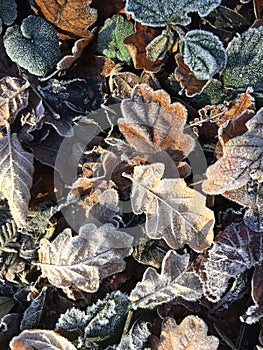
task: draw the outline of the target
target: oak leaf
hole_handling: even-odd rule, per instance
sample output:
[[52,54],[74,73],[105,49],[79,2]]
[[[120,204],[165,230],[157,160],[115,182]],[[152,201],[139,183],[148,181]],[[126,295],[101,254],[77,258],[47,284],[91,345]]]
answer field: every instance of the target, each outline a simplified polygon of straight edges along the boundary
[[114,226],[110,224],[106,224],[98,228],[93,224],[86,224],[81,227],[77,236],[72,237],[71,229],[66,229],[56,237],[54,241],[50,243],[47,239],[42,239],[40,243],[39,256],[39,261],[35,264],[40,267],[44,276],[56,287],[62,288],[66,291],[70,286],[74,285],[78,288],[86,292],[94,292],[98,290],[100,279],[105,277],[124,270],[125,264],[123,258],[128,256],[131,252],[133,239],[130,235],[116,230]]
[[187,112],[184,106],[180,103],[171,103],[170,96],[163,90],[159,90],[155,91],[145,84],[134,86],[130,99],[126,99],[122,101],[121,106],[122,113],[124,117],[118,120],[119,128],[131,145],[138,151],[144,154],[148,153],[153,154],[160,151],[167,150],[172,150],[176,152],[178,160],[185,158],[193,149],[195,143],[192,137],[183,133],[183,131],[187,117]]
[[263,108],[261,108],[255,116],[246,123],[247,130],[243,135],[232,138],[223,146],[223,157],[219,159],[216,163],[208,167],[206,174],[207,179],[203,184],[203,190],[209,194],[221,194],[226,191],[238,189],[247,183],[251,178],[262,182],[263,168]]
[[69,0],[61,1],[63,0],[35,0],[36,4],[38,5],[42,12],[44,17],[50,22],[59,28],[79,37],[84,37],[89,36],[87,29],[96,22],[97,18],[97,11],[89,6],[93,0],[77,0],[73,1]]
[[5,125],[5,121],[7,121],[11,124],[13,123],[18,113],[28,105],[29,88],[29,83],[22,79],[8,76],[0,79],[0,125]]
[[160,163],[155,163],[147,166],[135,166],[133,175],[124,175],[133,182],[131,196],[132,207],[135,214],[146,213],[146,233],[150,238],[157,239],[163,238],[171,248],[177,249],[183,247],[186,243],[194,250],[200,252],[211,245],[213,237],[214,213],[205,206],[205,197],[198,192],[187,187],[184,179],[170,179],[166,178],[161,180],[164,172],[164,164]]
[[10,345],[11,350],[29,350],[36,349],[57,350],[76,350],[75,346],[68,340],[57,333],[51,330],[32,329],[34,330],[25,330],[11,340]]
[[157,350],[165,350],[169,349],[178,350],[214,350],[218,349],[219,344],[219,340],[214,336],[208,336],[207,334],[208,328],[205,322],[200,318],[196,316],[190,315],[183,319],[180,325],[177,325],[174,319],[170,318],[167,319],[163,322],[159,345]]
[[169,250],[163,260],[161,272],[159,275],[154,268],[148,267],[143,276],[142,281],[138,283],[132,291],[130,297],[131,302],[134,309],[141,308],[152,308],[159,304],[170,301],[179,296],[185,299],[194,301],[198,299],[202,296],[202,288],[197,276],[192,271],[187,271],[190,258],[189,254],[179,255],[174,250]]
[[34,158],[32,154],[24,150],[16,134],[10,134],[9,128],[7,135],[0,139],[0,190],[3,195],[8,201],[12,216],[18,226],[24,226],[26,223],[26,219],[28,212],[28,206],[31,195],[30,194],[30,189],[32,185],[32,180],[34,171],[33,160]]

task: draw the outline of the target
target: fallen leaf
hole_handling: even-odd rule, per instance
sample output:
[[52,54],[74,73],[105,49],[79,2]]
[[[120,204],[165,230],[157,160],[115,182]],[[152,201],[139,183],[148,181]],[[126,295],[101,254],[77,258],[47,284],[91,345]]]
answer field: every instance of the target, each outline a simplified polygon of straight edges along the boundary
[[253,0],[254,6],[254,10],[256,19],[262,19],[263,17],[263,4],[261,0]]
[[148,44],[150,44],[154,38],[161,34],[161,30],[143,25],[136,21],[135,26],[135,33],[130,35],[124,39],[123,43],[127,46],[133,61],[134,67],[137,69],[143,69],[147,72],[151,72],[155,73],[160,71],[163,61],[164,60],[160,60],[152,61],[147,58],[146,48]]
[[194,250],[200,252],[211,245],[213,238],[214,215],[212,211],[205,206],[205,197],[198,192],[187,187],[183,179],[161,179],[165,168],[163,163],[156,163],[146,166],[135,166],[133,175],[122,175],[128,178],[133,182],[131,196],[132,209],[135,214],[146,213],[146,233],[150,238],[157,239],[163,238],[171,248],[177,249],[183,247],[186,243]]
[[68,340],[57,333],[51,330],[32,329],[34,330],[25,330],[11,340],[10,345],[11,350],[29,350],[36,349],[57,350],[76,350],[75,346]]
[[219,339],[214,336],[207,336],[208,328],[205,322],[200,318],[196,316],[190,315],[183,319],[179,326],[173,318],[164,319],[166,320],[163,322],[159,345],[156,350],[166,350],[170,349],[177,350],[214,350],[218,349],[219,343]]
[[5,121],[10,122],[8,123],[12,125],[18,113],[28,105],[29,89],[27,88],[31,85],[28,82],[22,79],[8,76],[0,79],[0,125],[5,125]]
[[146,349],[144,346],[147,341],[148,338],[151,334],[148,328],[148,323],[141,320],[140,320],[134,324],[126,335],[121,340],[116,349],[117,350],[127,350],[134,349],[139,350]]
[[177,67],[175,70],[175,76],[176,80],[180,83],[180,85],[186,92],[186,96],[188,97],[192,97],[196,95],[201,93],[207,84],[208,84],[209,80],[203,80],[197,79],[195,75],[191,72],[189,68],[185,63],[183,57],[179,52],[175,57],[176,63],[177,63]]
[[261,180],[263,173],[263,164],[262,160],[263,146],[262,138],[263,134],[263,108],[261,108],[254,117],[246,123],[247,130],[243,135],[232,138],[223,146],[223,157],[219,159],[216,163],[208,167],[206,174],[207,178],[203,184],[203,191],[209,194],[221,194],[227,191],[237,189],[245,185],[251,178],[256,179],[261,182]]
[[66,292],[69,287],[74,285],[83,291],[92,293],[98,290],[100,279],[105,277],[124,270],[125,264],[123,258],[131,254],[133,238],[129,235],[123,232],[117,231],[115,227],[110,224],[106,224],[98,228],[93,224],[86,224],[81,227],[78,235],[73,237],[70,229],[66,229],[61,233],[57,237],[51,244],[47,239],[42,239],[40,243],[39,253],[39,261],[35,264],[40,267],[42,271],[42,275],[46,276],[55,287],[63,288]]
[[161,272],[159,275],[153,267],[148,267],[143,276],[142,281],[137,284],[130,294],[130,299],[134,309],[141,308],[152,308],[159,304],[168,302],[179,296],[185,299],[194,301],[202,297],[202,288],[198,278],[193,272],[187,271],[190,258],[189,254],[179,255],[174,250],[169,250],[163,260]]
[[97,18],[97,10],[89,6],[93,0],[77,0],[73,1],[69,0],[58,0],[60,1],[52,0],[35,0],[36,4],[38,5],[42,12],[44,17],[50,22],[59,28],[79,37],[85,37],[90,35],[88,31],[89,27],[96,22]]
[[121,110],[124,118],[118,119],[119,128],[131,145],[138,151],[144,154],[153,154],[165,150],[173,150],[177,156],[177,160],[183,159],[191,152],[194,147],[195,142],[192,137],[183,133],[183,129],[187,118],[187,113],[185,108],[180,102],[171,104],[170,96],[163,90],[159,90],[155,91],[147,85],[142,84],[134,87],[130,99],[124,99],[121,104]]
[[209,301],[213,302],[217,302],[226,291],[230,278],[234,278],[246,270],[262,262],[263,258],[262,248],[263,240],[262,233],[255,232],[249,229],[243,222],[230,224],[222,233],[217,236],[212,247],[208,252],[208,256],[204,257],[204,261],[202,263],[202,267],[197,269],[197,272],[203,285],[204,294]]
[[30,189],[32,185],[32,180],[34,171],[33,160],[34,158],[32,154],[24,150],[16,134],[10,134],[10,129],[8,128],[8,134],[0,139],[0,190],[3,195],[8,201],[12,216],[18,226],[24,226],[26,223],[26,219],[28,212],[28,206],[31,195],[30,194]]

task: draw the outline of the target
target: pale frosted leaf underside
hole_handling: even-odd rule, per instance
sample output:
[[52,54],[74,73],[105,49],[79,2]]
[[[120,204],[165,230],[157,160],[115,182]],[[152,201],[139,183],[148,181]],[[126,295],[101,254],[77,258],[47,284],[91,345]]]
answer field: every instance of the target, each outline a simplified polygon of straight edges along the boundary
[[33,161],[34,156],[30,153],[24,150],[16,134],[14,132],[11,136],[9,131],[7,135],[0,139],[0,191],[8,201],[11,213],[15,221],[18,226],[24,226],[26,223],[26,219],[28,212],[28,206],[31,195],[30,194],[30,189],[32,185],[32,179],[34,170]]
[[51,330],[33,329],[35,330],[25,330],[18,335],[19,336],[14,337],[10,343],[11,350],[31,349],[60,350],[76,350],[75,346],[68,340],[60,335]]
[[132,15],[133,19],[145,25],[154,26],[164,26],[168,24],[176,24],[187,25],[191,23],[191,18],[187,15],[191,12],[196,12],[202,17],[206,16],[215,8],[221,3],[221,0],[201,0],[203,1],[195,0],[160,0],[152,2],[151,0],[128,0],[126,4],[126,8],[125,10],[127,13]]
[[200,318],[196,316],[188,315],[178,326],[175,320],[171,318],[166,319],[163,324],[160,339],[160,343],[157,350],[166,350],[170,349],[179,350],[214,350],[218,349],[219,344],[219,340],[214,336],[207,336],[208,328],[205,322]]
[[208,179],[203,184],[203,189],[206,193],[213,194],[221,194],[226,191],[233,190],[245,185],[251,178],[260,180],[263,174],[263,108],[261,108],[255,116],[246,123],[247,131],[242,135],[229,140],[223,147],[223,157],[219,159],[216,163],[208,167],[206,174]]
[[94,292],[98,290],[100,279],[121,271],[125,269],[125,263],[123,259],[131,253],[133,238],[129,235],[123,232],[117,231],[115,227],[110,224],[106,224],[98,228],[93,224],[85,224],[80,229],[78,235],[73,237],[70,229],[65,229],[51,244],[47,239],[42,239],[40,244],[39,255],[39,262],[35,264],[40,266],[43,275],[47,277],[50,282],[57,287],[64,288],[66,292],[68,288],[73,285],[86,292]]
[[263,238],[262,233],[255,232],[250,230],[242,223],[233,223],[225,229],[221,235],[216,240],[213,246],[209,251],[207,260],[204,262],[204,266],[198,273],[203,285],[204,293],[208,300],[215,302],[219,301],[221,297],[226,290],[228,286],[229,279],[235,277],[246,270],[263,261]]
[[116,349],[117,350],[140,350],[144,349],[144,344],[147,340],[148,338],[151,334],[148,328],[148,324],[147,323],[143,321],[139,321],[139,322],[135,324],[121,341],[118,345]]
[[171,248],[177,249],[183,247],[186,243],[194,250],[200,252],[211,245],[213,238],[214,215],[212,211],[205,206],[205,197],[197,191],[187,187],[183,179],[161,179],[164,172],[164,164],[160,163],[156,163],[146,166],[135,166],[133,176],[124,175],[133,181],[131,196],[132,207],[135,214],[146,213],[146,233],[150,238],[157,239],[163,238]]
[[179,103],[175,103],[171,104],[170,96],[163,90],[154,91],[151,87],[145,84],[135,85],[132,91],[130,99],[125,99],[122,101],[121,108],[124,118],[118,120],[119,129],[131,145],[138,151],[145,154],[152,154],[166,150],[172,150],[178,153],[177,158],[180,160],[184,158],[193,150],[195,142],[192,137],[183,133],[183,131],[187,117],[187,112],[184,106]]
[[179,255],[174,250],[169,250],[163,260],[161,272],[159,275],[154,268],[150,267],[144,273],[142,281],[138,283],[131,293],[130,298],[134,309],[141,308],[150,308],[162,303],[168,302],[179,296],[187,300],[191,300],[193,301],[199,299],[202,295],[202,288],[198,278],[193,272],[187,270],[189,263],[190,254]]
[[19,112],[28,105],[29,88],[29,83],[22,79],[14,77],[7,76],[0,80],[0,125],[5,125],[5,120],[12,124],[16,117]]

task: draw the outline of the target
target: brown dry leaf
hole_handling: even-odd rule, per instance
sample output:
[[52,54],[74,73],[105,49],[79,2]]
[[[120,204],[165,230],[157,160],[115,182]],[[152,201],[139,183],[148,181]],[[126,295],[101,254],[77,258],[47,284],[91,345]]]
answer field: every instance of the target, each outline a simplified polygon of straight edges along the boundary
[[174,251],[168,251],[163,260],[161,272],[159,275],[154,268],[148,267],[143,276],[142,281],[138,283],[132,291],[130,297],[131,302],[134,309],[141,308],[152,308],[159,304],[169,302],[177,297],[181,297],[186,300],[194,301],[202,297],[202,288],[199,280],[195,273],[187,270],[189,265],[190,258],[189,254],[180,255]]
[[92,33],[88,32],[85,38],[82,38],[76,41],[72,49],[72,55],[68,55],[63,57],[57,64],[56,69],[61,70],[65,70],[71,67],[74,62],[82,55],[82,53],[86,47],[91,41],[93,38],[94,37]]
[[32,185],[34,169],[33,162],[34,157],[31,153],[24,151],[16,133],[10,135],[10,130],[8,129],[7,135],[0,139],[0,190],[3,195],[8,201],[12,216],[18,226],[24,226],[26,223],[26,219],[28,212],[28,206],[31,195],[30,194],[30,189]]
[[192,97],[196,95],[201,93],[207,84],[208,84],[209,80],[200,80],[196,78],[189,68],[184,62],[183,57],[179,52],[175,57],[176,62],[178,67],[175,70],[175,76],[176,80],[180,83],[180,86],[187,92],[185,93],[187,97]]
[[39,256],[39,262],[35,264],[40,267],[44,276],[55,286],[61,288],[67,293],[69,287],[75,286],[80,289],[86,292],[96,292],[99,287],[100,279],[113,274],[125,270],[125,265],[124,258],[130,255],[133,239],[130,235],[119,231],[111,224],[105,224],[98,228],[93,224],[86,224],[81,227],[77,236],[72,237],[71,229],[66,229],[56,237],[54,241],[50,243],[47,239],[42,239],[40,243]]
[[223,157],[219,159],[216,163],[208,167],[206,174],[207,179],[203,184],[203,190],[209,194],[221,194],[227,191],[237,189],[245,185],[251,178],[262,182],[263,170],[263,108],[261,108],[255,116],[246,123],[247,130],[243,135],[233,138],[226,143],[223,148]]
[[135,214],[146,213],[146,233],[150,238],[157,239],[163,238],[171,248],[177,249],[183,247],[186,243],[195,251],[200,252],[211,245],[213,238],[214,215],[212,211],[205,206],[206,198],[198,192],[192,189],[187,187],[183,179],[161,179],[165,169],[163,163],[156,163],[146,166],[135,166],[133,176],[125,174],[124,176],[130,179],[133,183],[131,197],[132,207]]
[[149,27],[136,22],[135,25],[135,33],[130,35],[124,39],[123,43],[125,44],[128,49],[133,61],[134,67],[137,69],[143,69],[147,72],[158,72],[161,68],[163,60],[159,60],[153,61],[147,59],[146,54],[146,48],[149,43],[156,37],[161,34],[161,30],[153,27]]
[[144,154],[154,154],[163,150],[171,150],[175,151],[179,161],[186,157],[194,148],[195,142],[192,137],[183,133],[183,131],[187,117],[187,112],[184,106],[179,102],[171,104],[170,96],[163,90],[159,90],[155,91],[146,84],[142,84],[134,87],[130,99],[126,99],[122,101],[121,106],[122,113],[124,117],[118,120],[119,128],[131,145],[138,151]]
[[253,0],[254,4],[254,10],[256,19],[263,19],[263,4],[262,0]]
[[10,345],[11,350],[32,350],[36,349],[41,350],[39,349],[52,350],[76,350],[75,346],[68,340],[52,330],[33,329],[31,330],[25,330],[11,340]]
[[29,88],[30,84],[26,81],[20,78],[17,78],[8,76],[0,79],[0,125],[5,125],[5,121],[10,122],[8,123],[12,125],[18,113],[28,105]]
[[92,3],[92,0],[34,0],[39,7],[43,15],[46,19],[57,27],[70,33],[77,36],[82,37],[90,36],[88,29],[91,25],[95,23],[97,19],[97,10],[88,6]]
[[205,322],[200,318],[193,315],[189,315],[183,320],[180,325],[177,325],[175,320],[171,318],[166,319],[163,324],[159,343],[158,350],[166,350],[170,349],[175,350],[214,350],[218,349],[219,344],[219,340],[214,336],[208,336],[207,334],[208,328]]

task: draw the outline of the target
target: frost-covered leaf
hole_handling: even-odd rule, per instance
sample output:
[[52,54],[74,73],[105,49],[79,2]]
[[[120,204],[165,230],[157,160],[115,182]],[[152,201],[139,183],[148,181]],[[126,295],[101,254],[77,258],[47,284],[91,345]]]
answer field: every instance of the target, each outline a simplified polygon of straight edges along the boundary
[[163,30],[161,34],[150,42],[147,46],[146,49],[146,56],[148,60],[153,61],[160,60],[164,59],[167,52],[171,49],[174,42],[174,40],[172,32],[168,30]]
[[247,131],[242,135],[231,139],[223,146],[223,157],[219,159],[216,163],[208,167],[206,174],[208,179],[203,183],[203,189],[206,193],[213,194],[221,194],[226,191],[238,189],[246,184],[251,178],[260,181],[263,174],[263,108],[261,108],[255,116],[246,123]]
[[17,25],[12,26],[7,29],[4,36],[4,45],[7,53],[11,60],[23,68],[27,69],[31,73],[40,76],[44,75],[54,68],[60,57],[59,40],[56,30],[52,25],[39,16],[33,16],[31,15],[24,19],[20,27]]
[[214,336],[207,336],[208,328],[205,322],[200,318],[196,316],[190,315],[183,319],[183,321],[178,326],[175,320],[171,318],[166,319],[163,323],[162,328],[160,339],[160,343],[156,350],[166,350],[170,349],[177,350],[214,350],[218,349],[219,343],[219,339]]
[[56,324],[56,329],[59,333],[68,332],[75,332],[75,331],[79,332],[83,332],[84,329],[87,322],[86,316],[85,312],[73,307],[65,312],[64,314],[61,314]]
[[263,316],[263,287],[262,289],[263,283],[263,271],[262,264],[256,266],[253,275],[251,285],[252,283],[252,288],[251,295],[254,302],[254,305],[250,306],[247,310],[245,314],[240,317],[240,320],[250,325],[255,323],[259,321]]
[[97,10],[89,6],[93,0],[65,0],[61,1],[53,0],[35,0],[36,3],[40,8],[45,18],[50,22],[59,28],[72,34],[81,37],[85,37],[90,35],[87,29],[97,20]]
[[54,241],[50,243],[47,239],[42,239],[40,243],[39,256],[39,261],[35,264],[40,267],[43,275],[47,277],[52,284],[67,291],[69,287],[73,285],[86,292],[94,292],[98,290],[100,279],[121,271],[126,267],[123,258],[131,254],[133,238],[129,235],[123,232],[117,231],[114,226],[110,224],[106,224],[98,228],[93,224],[85,224],[80,229],[78,235],[73,237],[70,229],[66,229],[56,237]]
[[0,34],[2,31],[2,24],[10,25],[13,23],[17,16],[17,7],[16,2],[15,0],[11,0],[5,1],[7,0],[1,0],[0,3]]
[[191,30],[184,36],[179,40],[179,47],[180,51],[183,56],[185,63],[198,79],[204,80],[209,79],[214,75],[224,68],[226,64],[226,52],[222,43],[219,38],[210,32],[202,30]]
[[130,302],[127,296],[123,292],[118,291],[108,294],[103,300],[99,300],[94,304],[88,307],[86,313],[87,324],[85,328],[85,337],[89,339],[93,342],[99,342],[106,341],[111,343],[112,345],[121,334],[130,305]]
[[14,77],[7,76],[0,80],[0,125],[5,125],[5,121],[7,121],[11,124],[13,123],[18,113],[28,105],[29,89],[28,91],[29,83],[22,79]]
[[133,181],[131,197],[132,207],[135,214],[146,213],[146,234],[150,237],[156,239],[163,238],[170,247],[177,249],[182,247],[186,244],[190,245],[195,251],[202,251],[212,243],[213,235],[214,215],[212,211],[205,206],[205,197],[198,192],[188,187],[183,179],[161,179],[164,172],[164,164],[160,163],[143,166],[135,166],[133,175],[124,175]]
[[263,41],[263,26],[258,28],[250,28],[240,36],[238,36],[230,42],[227,48],[227,64],[223,74],[224,84],[226,87],[236,89],[245,89],[249,87],[253,88],[255,92],[263,92],[263,87],[262,83],[263,77],[263,53],[262,49]]
[[75,346],[68,340],[60,335],[51,330],[33,329],[35,330],[25,330],[17,336],[13,338],[11,342],[10,341],[10,346],[11,350],[29,350],[33,349],[58,350],[76,350]]
[[168,24],[176,24],[187,25],[191,23],[191,18],[187,15],[191,12],[196,12],[202,17],[207,15],[215,8],[221,3],[221,0],[204,0],[200,2],[199,0],[168,0],[159,0],[154,2],[147,0],[128,0],[126,4],[126,8],[125,10],[127,13],[132,15],[133,19],[143,24],[151,26],[164,26]]
[[121,108],[124,117],[118,120],[119,128],[131,145],[138,151],[144,154],[153,154],[165,150],[172,150],[176,152],[179,160],[187,156],[192,150],[195,143],[192,137],[183,133],[187,115],[185,107],[180,103],[171,103],[170,96],[163,90],[159,90],[155,91],[146,84],[142,84],[134,87],[130,99],[126,99],[122,101]]
[[105,22],[104,26],[100,30],[98,33],[98,52],[104,55],[109,58],[113,59],[117,59],[122,62],[129,64],[131,60],[131,57],[128,50],[124,44],[123,41],[125,38],[133,33],[133,26],[132,22],[125,19],[120,15],[115,15],[111,18],[108,18]]
[[38,328],[39,327],[39,323],[44,311],[44,307],[46,300],[46,293],[47,287],[43,287],[43,288],[39,295],[32,301],[30,305],[24,312],[23,317],[21,321],[20,327],[21,331],[28,329]]
[[148,323],[143,321],[140,321],[133,325],[128,334],[124,337],[118,345],[116,349],[117,350],[140,350],[144,349],[144,344],[147,340],[148,338],[151,334],[148,328]]
[[33,160],[34,156],[30,153],[24,150],[16,134],[14,132],[11,136],[9,129],[7,135],[0,139],[0,191],[7,200],[13,217],[18,227],[26,225],[26,219],[28,212],[28,206],[31,195],[30,194],[30,189],[32,185],[32,180],[34,171]]
[[208,255],[199,271],[197,271],[203,285],[204,293],[208,300],[215,302],[219,301],[221,297],[226,290],[228,286],[229,279],[235,277],[246,270],[263,261],[263,253],[262,249],[263,243],[263,238],[262,233],[254,232],[242,223],[234,223],[227,227],[221,234],[217,236],[211,249],[209,250]]
[[142,281],[137,284],[130,294],[130,299],[134,309],[141,308],[152,308],[159,304],[169,302],[177,297],[181,297],[187,300],[195,301],[202,296],[202,288],[198,278],[193,272],[187,271],[190,257],[189,254],[180,255],[170,249],[163,260],[161,272],[159,275],[154,268],[150,267],[144,273]]

